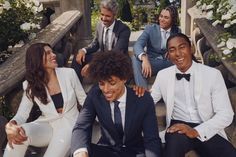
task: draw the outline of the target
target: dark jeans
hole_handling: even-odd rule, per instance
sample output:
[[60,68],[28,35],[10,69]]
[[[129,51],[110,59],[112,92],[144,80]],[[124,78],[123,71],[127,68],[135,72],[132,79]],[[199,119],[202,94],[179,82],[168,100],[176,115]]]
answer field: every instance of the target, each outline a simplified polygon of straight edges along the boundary
[[[184,157],[187,152],[191,150],[195,150],[200,156],[201,157],[236,157],[236,150],[231,143],[222,137],[217,134],[207,141],[203,142],[196,138],[192,139],[183,134],[175,133],[166,133],[165,139],[166,139],[165,151],[166,157]],[[186,123],[186,122],[171,120],[171,125],[178,123],[183,123],[189,125],[190,127],[194,127],[198,125],[199,124],[191,123]]]

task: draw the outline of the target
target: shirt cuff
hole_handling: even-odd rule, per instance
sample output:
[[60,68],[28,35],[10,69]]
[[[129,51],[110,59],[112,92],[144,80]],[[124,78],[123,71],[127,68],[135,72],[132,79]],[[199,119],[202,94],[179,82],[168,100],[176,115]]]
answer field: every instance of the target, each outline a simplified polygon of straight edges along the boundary
[[146,53],[143,52],[139,55],[138,56],[138,57],[141,62],[141,56]]
[[88,51],[84,48],[81,49],[85,52],[86,55],[87,52]]
[[88,152],[87,148],[80,148],[76,150],[73,154],[73,156],[74,156],[79,153],[83,152],[87,152],[88,154]]
[[197,138],[201,141],[203,142],[207,140],[206,134],[205,136],[203,133],[203,131],[202,133],[198,126],[194,128],[198,133],[199,135]]

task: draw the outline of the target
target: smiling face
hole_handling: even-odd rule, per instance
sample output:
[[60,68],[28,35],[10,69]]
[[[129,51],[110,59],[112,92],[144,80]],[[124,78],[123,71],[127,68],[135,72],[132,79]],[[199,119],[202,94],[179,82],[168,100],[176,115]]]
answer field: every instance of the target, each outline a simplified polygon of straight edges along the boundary
[[167,29],[171,28],[172,24],[172,19],[169,11],[164,9],[163,9],[160,14],[159,17],[159,23],[160,27],[166,30],[169,30]]
[[125,84],[126,80],[122,80],[119,78],[115,76],[111,76],[111,78],[107,80],[105,80],[99,81],[99,87],[101,90],[107,101],[111,102],[120,98],[123,94],[125,90]]
[[108,9],[107,9],[103,7],[100,9],[100,16],[101,20],[106,27],[109,27],[114,22],[115,18],[115,16],[113,12]]
[[53,51],[49,46],[45,46],[44,48],[45,52],[43,56],[43,67],[46,69],[55,69],[58,65],[56,60],[56,56],[53,52]]
[[182,72],[186,72],[191,66],[192,64],[192,60],[191,45],[182,37],[178,37],[178,36],[169,40],[168,45],[168,50],[169,58],[172,62],[172,63],[176,65],[178,69]]

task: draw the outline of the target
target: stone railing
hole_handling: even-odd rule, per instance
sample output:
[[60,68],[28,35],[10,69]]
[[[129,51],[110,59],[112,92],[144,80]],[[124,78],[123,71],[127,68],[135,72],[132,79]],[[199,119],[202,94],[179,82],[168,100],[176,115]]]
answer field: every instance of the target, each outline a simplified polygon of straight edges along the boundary
[[[34,43],[41,42],[49,43],[54,49],[61,50],[57,47],[61,47],[67,44],[67,50],[63,49],[63,55],[67,56],[67,59],[74,50],[73,47],[74,43],[73,36],[77,36],[76,31],[77,27],[81,27],[79,22],[82,16],[82,14],[77,10],[73,10],[64,12],[59,16],[50,24],[38,33],[36,38],[17,50],[7,61],[0,65],[0,96],[5,96],[6,100],[6,105],[11,105],[10,103],[14,100],[13,98],[15,95],[21,88],[21,82],[23,81],[25,72],[25,57],[26,51],[29,46]],[[17,101],[21,100],[18,97]]]

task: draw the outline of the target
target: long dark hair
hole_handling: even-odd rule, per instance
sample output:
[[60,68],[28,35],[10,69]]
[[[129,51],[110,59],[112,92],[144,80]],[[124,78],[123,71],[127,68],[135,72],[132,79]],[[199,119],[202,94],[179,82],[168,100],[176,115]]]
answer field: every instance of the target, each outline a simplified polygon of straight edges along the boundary
[[33,101],[35,96],[36,97],[44,104],[46,104],[48,103],[47,94],[45,86],[47,85],[48,81],[48,77],[46,72],[43,66],[43,58],[45,51],[45,46],[47,46],[51,47],[49,44],[45,43],[36,43],[34,44],[33,44],[27,49],[26,54],[26,58],[25,62],[26,70],[25,78],[28,82],[28,87],[27,85],[26,93],[27,97],[31,99]]

